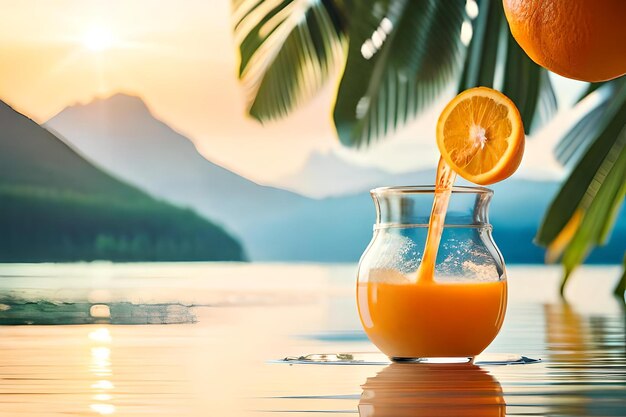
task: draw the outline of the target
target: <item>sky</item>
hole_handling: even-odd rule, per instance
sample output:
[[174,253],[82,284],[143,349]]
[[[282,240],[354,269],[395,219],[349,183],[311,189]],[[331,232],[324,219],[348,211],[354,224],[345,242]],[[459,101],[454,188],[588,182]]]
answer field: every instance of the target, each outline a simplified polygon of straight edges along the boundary
[[[312,152],[333,152],[355,164],[376,166],[390,171],[401,172],[435,167],[438,158],[434,137],[437,115],[453,94],[453,88],[420,117],[396,134],[364,151],[342,148],[336,138],[331,119],[331,106],[336,83],[331,83],[312,101],[285,119],[262,125],[246,116],[244,92],[236,77],[238,59],[231,28],[230,0],[105,0],[0,0],[0,98],[38,122],[44,123],[67,106],[122,92],[141,96],[156,116],[195,142],[200,152],[208,159],[258,182],[271,183],[300,169]],[[529,141],[519,176],[538,178],[561,178],[563,173],[550,152],[564,126],[575,121],[575,112],[563,111],[553,123]],[[580,83],[555,77],[560,101],[568,105],[584,86]]]

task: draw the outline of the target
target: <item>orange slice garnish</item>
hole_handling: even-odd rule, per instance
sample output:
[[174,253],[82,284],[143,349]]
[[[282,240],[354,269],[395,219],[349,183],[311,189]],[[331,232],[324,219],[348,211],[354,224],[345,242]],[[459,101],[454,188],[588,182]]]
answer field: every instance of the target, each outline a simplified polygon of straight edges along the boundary
[[519,111],[510,99],[498,91],[484,87],[477,87],[462,92],[451,101],[442,112],[437,125],[437,143],[442,156],[456,173],[467,180],[480,185],[487,185],[506,179],[515,172],[521,161],[524,150],[525,138],[523,125]]

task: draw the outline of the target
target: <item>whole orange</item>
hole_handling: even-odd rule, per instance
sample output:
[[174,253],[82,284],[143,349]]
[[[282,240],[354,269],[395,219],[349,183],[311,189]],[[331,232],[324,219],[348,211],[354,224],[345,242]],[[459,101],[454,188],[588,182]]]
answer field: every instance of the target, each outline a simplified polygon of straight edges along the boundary
[[566,77],[589,82],[605,81],[626,74],[626,0],[503,0],[504,9],[512,35],[531,59],[544,68]]

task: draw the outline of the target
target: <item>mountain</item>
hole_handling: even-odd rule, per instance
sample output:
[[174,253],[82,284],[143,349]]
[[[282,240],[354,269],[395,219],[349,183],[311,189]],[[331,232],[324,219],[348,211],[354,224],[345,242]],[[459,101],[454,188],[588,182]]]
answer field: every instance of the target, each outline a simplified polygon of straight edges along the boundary
[[399,174],[390,173],[384,170],[374,167],[363,166],[353,163],[331,151],[326,153],[313,152],[302,167],[296,172],[278,179],[272,184],[278,187],[283,188],[315,198],[337,197],[342,195],[353,194],[381,186],[396,185],[405,185],[428,184],[433,183],[435,173],[433,169]]
[[243,253],[240,244],[222,229],[189,210],[179,208],[155,199],[142,191],[115,178],[88,162],[55,135],[0,101],[0,262],[19,262],[66,261],[104,259],[124,261],[157,260],[242,260]]
[[[203,158],[189,140],[154,117],[142,101],[135,97],[119,94],[109,98],[67,108],[48,122],[48,126],[60,132],[83,153],[117,175],[163,198],[188,206],[212,219],[217,219],[240,237],[250,258],[256,261],[356,262],[371,239],[375,215],[374,206],[367,190],[380,185],[433,184],[434,169],[398,174],[351,165],[332,154],[312,156],[302,172],[279,184],[302,192],[307,189],[314,195],[331,197],[314,199],[276,188],[259,185]],[[544,251],[531,243],[543,214],[559,185],[555,182],[542,182],[511,179],[496,185],[491,211],[495,239],[508,262],[542,262]],[[606,247],[593,253],[592,262],[620,262],[622,255],[626,216],[622,215],[612,242]]]
[[315,198],[331,197],[354,193],[355,189],[359,191],[370,188],[375,184],[383,185],[380,181],[388,174],[384,171],[376,168],[361,166],[349,163],[333,152],[323,153],[314,151],[310,155],[302,168],[295,173],[284,177],[275,182],[276,186],[283,188]]
[[117,94],[108,98],[95,100],[87,104],[68,107],[46,123],[46,127],[58,132],[80,152],[125,180],[167,200],[190,207],[209,218],[216,220],[243,239],[246,251],[253,259],[257,259],[258,243],[246,241],[247,229],[258,222],[280,217],[309,200],[305,197],[280,189],[259,185],[207,160],[199,154],[191,141],[154,117],[140,98],[123,94]]

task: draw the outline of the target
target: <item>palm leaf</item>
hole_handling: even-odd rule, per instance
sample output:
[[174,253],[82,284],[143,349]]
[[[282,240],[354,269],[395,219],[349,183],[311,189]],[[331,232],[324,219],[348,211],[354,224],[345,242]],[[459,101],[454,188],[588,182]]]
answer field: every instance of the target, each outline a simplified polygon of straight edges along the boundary
[[557,159],[562,165],[568,165],[579,158],[594,138],[597,130],[598,123],[601,123],[608,106],[609,102],[605,101],[587,113],[570,131],[557,145],[554,151]]
[[591,187],[594,177],[614,145],[618,142],[619,135],[626,123],[626,82],[622,80],[617,80],[606,84],[603,88],[610,89],[610,94],[599,116],[594,112],[589,113],[566,134],[565,138],[577,134],[583,129],[591,143],[572,171],[548,209],[536,237],[536,242],[547,247],[556,239],[577,210],[585,212],[598,190],[598,187]]
[[[576,232],[573,236],[564,253],[562,261],[565,269],[565,275],[562,282],[562,291],[567,280],[573,270],[584,261],[593,246],[604,244],[615,221],[620,207],[626,195],[626,125],[619,135],[618,139],[594,176],[593,183],[584,198],[590,201],[588,207]],[[590,197],[590,190],[594,190],[593,197]]]
[[585,91],[578,100],[579,102],[593,94],[599,94],[603,101],[598,105],[587,113],[559,142],[555,150],[555,155],[558,161],[565,165],[571,164],[573,161],[577,160],[584,151],[596,137],[595,133],[598,125],[602,123],[607,109],[612,101],[611,97],[619,90],[620,86],[626,79],[621,79],[606,83],[592,83],[588,85]]
[[590,136],[591,142],[548,210],[537,236],[537,242],[548,246],[547,258],[556,258],[563,252],[562,261],[565,271],[561,286],[561,294],[572,272],[588,255],[594,246],[604,244],[607,239],[625,195],[626,190],[626,82],[619,80],[607,84],[601,88],[611,90],[608,100],[582,118],[567,135],[569,144],[581,141],[575,138]]
[[596,82],[594,83],[589,83],[587,87],[581,96],[579,97],[578,102],[582,101],[585,98],[592,93],[597,90],[601,87],[607,83],[603,82]]
[[622,262],[622,274],[618,281],[618,282],[614,290],[614,295],[619,296],[623,302],[624,300],[624,296],[626,292],[626,251]]
[[532,61],[520,47],[507,29],[505,33],[507,38],[507,51],[503,79],[502,92],[512,100],[518,108],[523,121],[526,133],[532,133],[552,118],[557,108],[556,97],[547,71]]
[[240,58],[239,75],[248,92],[248,113],[260,121],[264,121],[286,115],[298,105],[311,98],[325,83],[343,59],[343,53],[346,23],[338,3],[330,0],[234,0],[233,7],[235,40],[239,45]]
[[458,90],[459,92],[476,86],[495,87],[494,82],[495,78],[501,30],[504,19],[504,15],[501,1],[493,0],[478,0],[478,7],[479,13],[472,25],[472,37],[466,54],[464,68],[460,81]]
[[[459,87],[459,91],[478,86],[483,86],[499,89],[515,103],[519,110],[527,133],[536,130],[553,116],[557,107],[556,97],[547,71],[533,62],[519,46],[510,33],[505,21],[502,1],[494,0],[478,0],[479,15],[473,22],[473,34],[465,60],[465,64]],[[498,68],[502,68],[500,78],[498,74]]]
[[462,46],[460,40],[460,33],[464,15],[465,0],[383,0],[375,2],[360,0],[351,3],[348,56],[345,69],[338,91],[334,111],[334,119],[339,138],[344,145],[353,146],[365,145],[395,130],[404,124],[437,98],[458,71],[461,61]]

